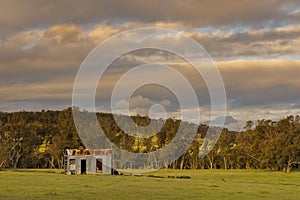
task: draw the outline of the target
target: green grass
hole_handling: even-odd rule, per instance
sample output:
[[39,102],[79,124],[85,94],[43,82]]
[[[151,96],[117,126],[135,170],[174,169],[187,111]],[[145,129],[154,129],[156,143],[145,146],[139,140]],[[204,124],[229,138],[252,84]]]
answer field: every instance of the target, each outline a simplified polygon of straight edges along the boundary
[[[16,171],[0,171],[0,199],[300,199],[300,172],[287,173],[255,170],[212,170],[162,170],[155,172],[149,173],[142,177],[130,176],[121,176],[99,175],[95,176],[89,175],[64,175],[57,171],[47,171],[41,170],[37,171],[30,170]],[[184,176],[192,177],[189,179],[167,178],[169,176]],[[166,178],[147,177],[149,174],[157,176],[162,176]]]

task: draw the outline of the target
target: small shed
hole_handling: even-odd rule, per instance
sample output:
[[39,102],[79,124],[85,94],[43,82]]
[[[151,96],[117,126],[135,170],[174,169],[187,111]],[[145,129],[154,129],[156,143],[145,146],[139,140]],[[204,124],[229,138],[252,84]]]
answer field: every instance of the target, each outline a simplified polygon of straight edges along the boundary
[[105,174],[111,174],[112,172],[112,149],[86,149],[80,148],[78,149],[66,149],[65,153],[65,157],[64,164],[65,174],[96,174],[100,173]]

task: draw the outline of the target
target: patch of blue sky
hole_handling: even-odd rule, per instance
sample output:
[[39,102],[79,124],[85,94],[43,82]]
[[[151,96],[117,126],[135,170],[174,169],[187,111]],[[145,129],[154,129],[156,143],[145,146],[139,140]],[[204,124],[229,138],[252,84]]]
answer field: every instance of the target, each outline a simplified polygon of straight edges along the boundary
[[240,56],[236,57],[230,57],[218,59],[215,60],[227,61],[231,61],[240,60],[242,61],[245,60],[269,60],[270,58],[263,57],[253,56]]
[[228,26],[219,26],[215,27],[211,26],[195,28],[193,30],[196,32],[200,32],[208,34],[211,34],[219,32],[223,32],[227,34],[233,34],[241,32],[246,32],[252,30],[252,27],[248,26],[237,25],[235,26],[230,26],[226,25]]
[[219,58],[213,58],[216,60],[223,61],[227,61],[242,60],[240,61],[247,60],[256,60],[261,61],[273,59],[288,60],[300,60],[300,55],[281,55],[273,54],[275,55],[265,56],[241,56],[235,57]]
[[38,44],[38,40],[32,40],[30,41],[25,45],[20,48],[25,51],[25,50],[29,50],[33,48]]
[[279,56],[278,58],[284,60],[300,60],[300,56],[298,55],[281,55],[283,56]]
[[194,28],[193,30],[196,32],[200,32],[210,34],[214,33],[217,29],[215,27],[209,26],[207,27],[202,27]]
[[293,14],[300,13],[300,7],[297,7],[293,9],[290,13],[291,14]]

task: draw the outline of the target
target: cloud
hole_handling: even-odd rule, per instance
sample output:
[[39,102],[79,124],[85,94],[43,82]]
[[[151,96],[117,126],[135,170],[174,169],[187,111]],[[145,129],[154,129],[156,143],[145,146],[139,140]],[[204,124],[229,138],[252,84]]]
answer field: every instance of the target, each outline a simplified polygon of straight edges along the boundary
[[[115,109],[114,108],[114,112],[117,114],[128,114],[127,110],[129,110],[130,114],[133,115],[138,115],[136,114],[143,115],[147,115],[151,114],[151,116],[157,116],[154,118],[158,118],[164,114],[167,109],[171,104],[170,100],[164,99],[166,100],[157,101],[151,100],[148,98],[141,95],[135,95],[131,97],[130,101],[125,100],[127,99],[122,99],[118,101],[113,105]],[[159,109],[162,107],[157,107],[157,105],[163,106],[164,110]],[[154,106],[156,107],[151,107]]]
[[[141,24],[125,24],[121,25],[99,24],[94,26],[88,31],[84,31],[82,27],[71,23],[72,24],[58,24],[50,27],[44,30],[32,30],[18,33],[0,41],[0,58],[3,64],[11,63],[28,58],[32,60],[40,59],[44,61],[57,59],[72,60],[82,60],[88,53],[88,52],[100,42],[112,35],[120,32],[129,28],[139,27]],[[222,31],[217,31],[210,33],[200,32],[195,29],[188,29],[183,33],[198,41],[208,52],[215,60],[234,59],[241,57],[252,57],[275,58],[281,56],[296,56],[300,54],[299,46],[300,44],[300,26],[294,25],[281,28],[272,28],[247,31],[240,31],[231,33]],[[174,48],[181,48],[181,39],[174,42]],[[161,40],[167,40],[167,37],[162,37]],[[139,58],[143,58],[142,54]]]
[[[2,109],[13,109],[23,102],[36,102],[35,108],[40,103],[41,110],[49,102],[62,102],[63,105],[71,105],[71,97],[73,84],[76,72],[80,64],[80,59],[76,58],[79,54],[70,47],[62,45],[62,50],[58,51],[60,45],[48,46],[49,50],[44,52],[40,51],[37,57],[31,57],[27,55],[15,63],[8,63],[5,65],[1,65],[1,87],[0,89]],[[284,105],[291,110],[290,105],[299,103],[300,97],[300,82],[299,78],[300,70],[300,61],[296,60],[288,60],[273,59],[269,60],[248,60],[220,61],[216,62],[224,80],[229,104],[232,111],[235,111],[246,108],[264,108],[265,104],[271,107],[275,107],[280,104],[284,109]],[[133,108],[146,107],[151,104],[158,103],[168,107],[168,111],[174,113],[178,108],[173,94],[157,87],[148,87],[136,94],[129,103]],[[129,60],[124,58],[114,64],[111,72],[106,74],[101,81],[102,87],[98,89],[97,98],[97,102],[101,105],[106,105],[110,98],[113,87],[116,82],[124,72],[138,63],[132,55]],[[199,96],[201,107],[209,106],[210,102],[206,87],[201,78],[196,76],[190,65],[180,63],[174,64],[174,63],[169,64],[186,76],[193,86]],[[147,76],[159,76],[154,72],[148,71]],[[181,84],[176,80],[172,80],[174,86]],[[63,50],[72,51],[64,55]],[[15,102],[8,106],[9,102]],[[121,69],[125,66],[125,71]],[[6,70],[4,66],[9,66]],[[54,54],[48,54],[49,51]],[[42,59],[47,60],[44,63]],[[161,73],[160,76],[166,76]]]
[[[234,4],[225,1],[208,1],[185,3],[179,1],[165,2],[160,2],[161,6],[154,9],[154,3],[150,2],[146,9],[142,4],[133,1],[126,4],[113,3],[120,8],[111,6],[112,2],[90,1],[95,4],[89,4],[82,0],[76,4],[69,1],[55,1],[43,2],[30,0],[26,4],[20,5],[13,1],[4,1],[0,9],[0,24],[3,28],[0,33],[0,85],[1,105],[0,110],[11,110],[20,109],[56,108],[71,105],[72,87],[76,73],[82,61],[97,44],[112,35],[131,28],[147,26],[159,26],[178,29],[182,30],[181,34],[187,34],[202,44],[211,56],[216,60],[216,64],[223,75],[231,111],[242,117],[248,117],[245,113],[249,113],[269,116],[287,113],[297,108],[300,97],[299,61],[300,27],[295,19],[299,16],[297,12],[290,14],[290,8],[295,7],[300,1],[263,1],[259,3],[251,1],[241,1]],[[206,87],[201,77],[197,77],[191,67],[182,63],[177,57],[161,51],[145,51],[125,56],[113,64],[100,82],[102,86],[97,94],[97,99],[101,105],[107,105],[114,85],[124,72],[136,65],[146,62],[161,62],[171,65],[190,80],[198,94],[201,107],[206,107],[210,102]],[[131,103],[137,110],[139,106],[161,103],[169,108],[169,112],[175,113],[178,109],[174,106],[175,102],[173,94],[153,88],[148,88],[132,99]],[[270,21],[285,22],[284,26],[276,27],[261,25]],[[261,110],[275,109],[279,104],[280,110],[275,113],[265,113]],[[248,29],[238,30],[229,30],[240,24],[244,24]],[[181,48],[180,39],[172,43],[174,47]],[[147,76],[165,76],[151,71]],[[173,85],[180,87],[180,83],[173,79]],[[169,38],[165,35],[160,41],[165,41]],[[73,12],[65,12],[67,7]],[[229,26],[229,29],[223,29],[222,26]],[[288,9],[283,9],[283,5],[287,5]],[[34,4],[36,13],[32,10]],[[201,29],[202,26],[208,30]]]
[[84,1],[78,0],[51,0],[46,1],[32,0],[26,1],[26,4],[21,4],[15,0],[2,0],[0,10],[0,25],[2,28],[1,33],[2,37],[14,33],[35,28],[40,28],[44,26],[50,26],[63,23],[71,23],[88,26],[89,24],[106,22],[113,23],[125,23],[129,21],[133,22],[148,23],[165,22],[170,24],[179,22],[189,26],[200,27],[215,26],[261,26],[265,24],[277,24],[298,22],[296,20],[298,15],[295,9],[300,6],[299,1],[291,0],[282,1],[266,0],[258,1],[242,0],[234,3],[229,0],[206,0],[200,1],[196,0],[180,1],[175,1],[171,0],[161,1],[155,0],[150,2],[144,0],[140,1],[136,0],[131,1],[127,0],[109,1],[88,0]]
[[134,108],[146,106],[150,106],[155,104],[159,104],[165,107],[170,106],[171,102],[168,100],[163,100],[158,102],[150,100],[150,99],[141,95],[136,95],[132,97],[129,102],[124,99],[120,100],[114,104],[118,108],[127,108],[129,104],[129,106]]
[[256,30],[248,31],[242,31],[230,33],[226,32],[219,32],[217,31],[212,33],[190,32],[187,34],[200,43],[208,52],[213,58],[218,59],[227,59],[229,58],[234,59],[238,57],[252,57],[275,58],[279,56],[288,55],[294,56],[299,55],[300,51],[297,47],[300,43],[300,26],[297,25],[293,26],[289,26],[281,28],[273,28]]
[[58,24],[60,25],[55,25],[51,27],[44,32],[43,38],[49,40],[50,43],[59,44],[79,43],[83,41],[84,40],[84,36],[80,27],[73,24]]
[[300,82],[299,78],[300,70],[299,66],[300,62],[299,60],[280,60],[266,60],[262,61],[254,60],[216,62],[222,74],[224,80],[229,101],[232,109],[239,109],[243,107],[258,107],[267,105],[276,108],[276,105],[286,105],[288,108],[292,104],[300,101]]

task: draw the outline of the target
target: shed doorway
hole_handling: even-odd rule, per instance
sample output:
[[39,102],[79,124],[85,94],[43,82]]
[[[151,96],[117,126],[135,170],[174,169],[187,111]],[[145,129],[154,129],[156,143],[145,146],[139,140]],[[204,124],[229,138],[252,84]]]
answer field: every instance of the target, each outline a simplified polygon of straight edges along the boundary
[[102,173],[102,159],[98,158],[96,160],[96,170],[97,168],[96,172],[98,173]]
[[83,159],[81,161],[81,174],[86,174],[86,161],[87,160]]

